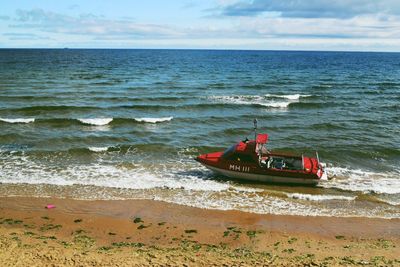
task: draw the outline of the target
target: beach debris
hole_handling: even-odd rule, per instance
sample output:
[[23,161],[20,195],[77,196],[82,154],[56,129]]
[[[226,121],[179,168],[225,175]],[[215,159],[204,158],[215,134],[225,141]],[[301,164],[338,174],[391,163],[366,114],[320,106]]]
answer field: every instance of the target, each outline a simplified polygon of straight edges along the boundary
[[135,217],[133,220],[134,223],[137,224],[135,223],[140,223],[145,222],[139,217]]
[[44,207],[47,209],[52,209],[56,207],[56,206],[52,204],[48,204]]
[[146,225],[142,224],[138,226],[138,227],[136,228],[140,230],[148,227],[151,225],[144,226]]
[[185,230],[185,233],[189,234],[190,233],[197,233],[197,230],[195,229],[187,229],[189,230]]

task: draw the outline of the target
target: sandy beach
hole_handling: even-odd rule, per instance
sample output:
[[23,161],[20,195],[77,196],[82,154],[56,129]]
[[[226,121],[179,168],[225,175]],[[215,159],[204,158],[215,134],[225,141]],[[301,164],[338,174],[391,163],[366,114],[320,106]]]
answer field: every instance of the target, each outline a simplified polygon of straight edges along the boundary
[[[400,219],[347,218],[263,215],[234,211],[225,211],[201,209],[148,200],[87,201],[66,199],[40,198],[2,197],[0,201],[0,266],[193,266],[346,266],[353,265],[376,266],[400,266]],[[47,204],[55,205],[55,209],[44,209]]]

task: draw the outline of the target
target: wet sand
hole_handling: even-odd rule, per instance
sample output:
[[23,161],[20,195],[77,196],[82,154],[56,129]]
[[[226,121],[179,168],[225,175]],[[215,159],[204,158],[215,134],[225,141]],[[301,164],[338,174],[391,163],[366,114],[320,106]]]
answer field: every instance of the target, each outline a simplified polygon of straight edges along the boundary
[[[264,215],[233,211],[208,210],[148,200],[120,200],[96,201],[44,198],[1,197],[0,202],[0,266],[50,266],[55,265],[88,266],[224,266],[321,266],[361,265],[368,266],[400,266],[400,219],[346,218]],[[43,207],[48,204],[54,204],[56,208],[47,210]]]

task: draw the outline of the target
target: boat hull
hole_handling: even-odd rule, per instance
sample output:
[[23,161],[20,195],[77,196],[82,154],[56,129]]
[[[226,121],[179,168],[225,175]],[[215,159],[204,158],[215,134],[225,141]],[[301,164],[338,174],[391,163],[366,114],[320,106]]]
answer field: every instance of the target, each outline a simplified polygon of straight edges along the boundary
[[318,184],[320,179],[304,178],[295,177],[275,176],[266,174],[246,173],[229,170],[223,169],[208,165],[202,164],[206,167],[214,172],[230,178],[252,181],[270,183],[276,183],[293,184],[314,185]]

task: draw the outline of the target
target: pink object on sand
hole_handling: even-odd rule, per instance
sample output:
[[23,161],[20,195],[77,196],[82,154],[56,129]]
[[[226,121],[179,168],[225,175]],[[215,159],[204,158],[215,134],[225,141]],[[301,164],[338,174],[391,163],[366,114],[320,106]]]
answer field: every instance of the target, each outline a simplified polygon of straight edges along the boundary
[[55,205],[49,204],[44,207],[47,209],[52,209],[56,207]]

